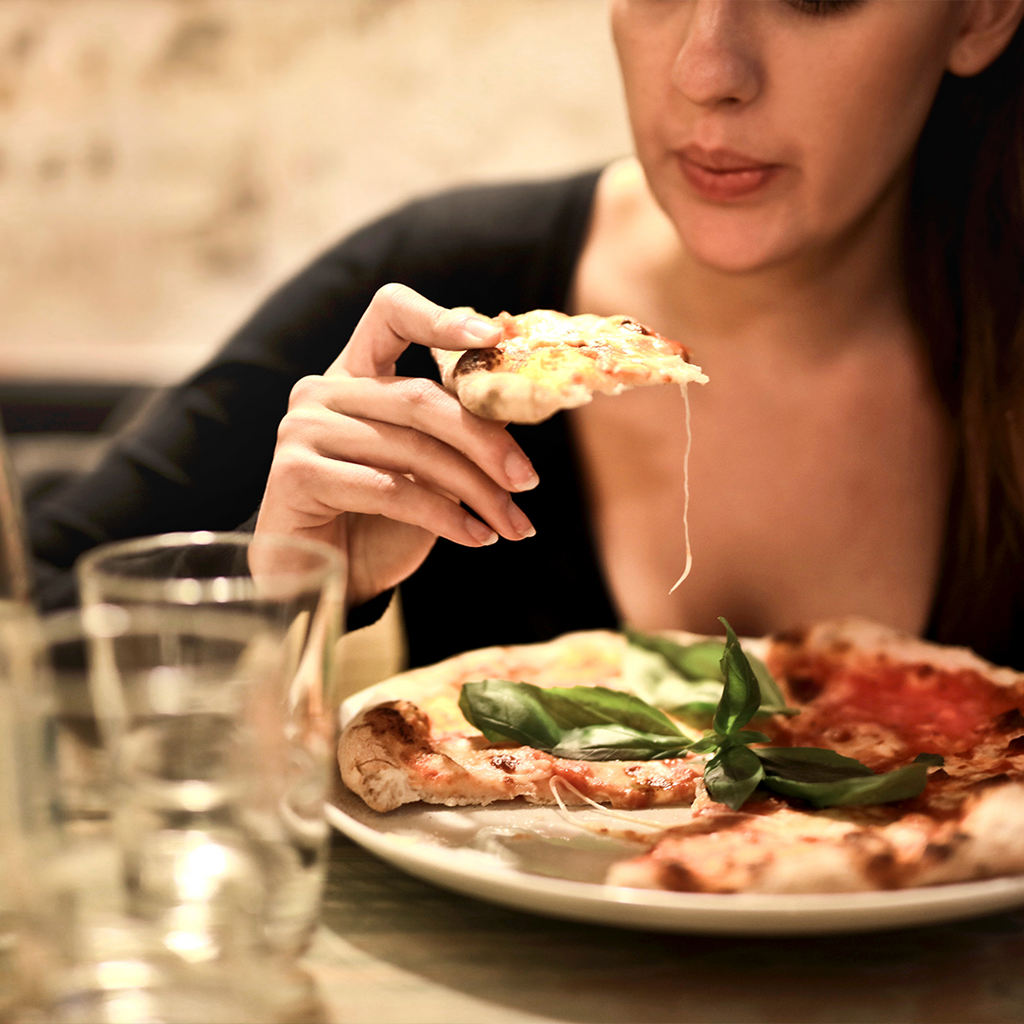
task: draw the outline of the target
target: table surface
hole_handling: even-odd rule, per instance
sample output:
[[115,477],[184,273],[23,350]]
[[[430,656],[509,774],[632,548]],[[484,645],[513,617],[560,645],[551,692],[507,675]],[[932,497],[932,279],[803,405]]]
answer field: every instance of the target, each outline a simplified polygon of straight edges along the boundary
[[543,1022],[693,1022],[699,1024],[863,1022],[985,1024],[1024,1022],[1024,910],[935,926],[865,934],[770,938],[665,934],[576,923],[519,912],[456,894],[400,872],[340,835],[333,836],[322,925],[306,961],[331,1024],[511,1024]]

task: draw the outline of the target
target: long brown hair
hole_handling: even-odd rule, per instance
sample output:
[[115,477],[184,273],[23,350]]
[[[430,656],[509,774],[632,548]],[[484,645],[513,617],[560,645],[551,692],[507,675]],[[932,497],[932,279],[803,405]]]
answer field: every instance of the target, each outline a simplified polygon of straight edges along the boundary
[[938,640],[971,646],[994,661],[1024,667],[1024,25],[1000,57],[981,74],[967,79],[946,74],[918,147],[907,220],[906,275],[910,307],[925,340],[935,380],[955,425],[956,463],[943,569],[929,632]]

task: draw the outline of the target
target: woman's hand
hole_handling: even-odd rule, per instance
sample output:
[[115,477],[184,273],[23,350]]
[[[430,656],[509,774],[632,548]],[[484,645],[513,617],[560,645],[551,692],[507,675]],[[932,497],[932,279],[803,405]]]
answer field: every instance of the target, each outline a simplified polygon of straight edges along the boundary
[[377,291],[344,350],[323,376],[304,377],[293,388],[287,413],[282,422],[256,530],[305,536],[326,541],[346,552],[349,560],[349,604],[359,604],[405,579],[422,563],[438,536],[473,548],[534,535],[533,526],[513,502],[510,492],[529,490],[538,482],[531,463],[501,424],[479,418],[465,410],[454,396],[429,379],[395,377],[395,361],[411,342],[451,350],[491,346],[501,337],[498,325],[469,312],[441,308],[403,285],[390,284]]

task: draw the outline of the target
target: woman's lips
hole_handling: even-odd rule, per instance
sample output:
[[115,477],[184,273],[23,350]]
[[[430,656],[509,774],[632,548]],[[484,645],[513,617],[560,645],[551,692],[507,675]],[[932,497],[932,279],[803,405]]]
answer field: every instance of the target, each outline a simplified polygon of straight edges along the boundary
[[693,146],[677,152],[677,157],[685,178],[690,186],[699,197],[712,201],[726,201],[748,197],[766,186],[781,169],[781,165],[761,163],[748,157],[725,150],[704,150]]

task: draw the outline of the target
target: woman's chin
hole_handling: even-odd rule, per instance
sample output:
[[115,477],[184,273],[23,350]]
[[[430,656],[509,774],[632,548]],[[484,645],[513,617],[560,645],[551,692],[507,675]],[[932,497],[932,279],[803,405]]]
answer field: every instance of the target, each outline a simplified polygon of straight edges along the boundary
[[684,250],[695,263],[705,269],[731,275],[753,274],[779,266],[795,255],[791,248],[780,245],[773,240],[762,239],[746,231],[733,238],[728,233],[722,232],[710,237],[685,232],[681,236]]
[[775,267],[796,256],[804,248],[794,229],[794,218],[787,216],[780,210],[744,208],[721,209],[702,204],[682,203],[666,210],[685,253],[701,267],[730,274],[748,274]]

